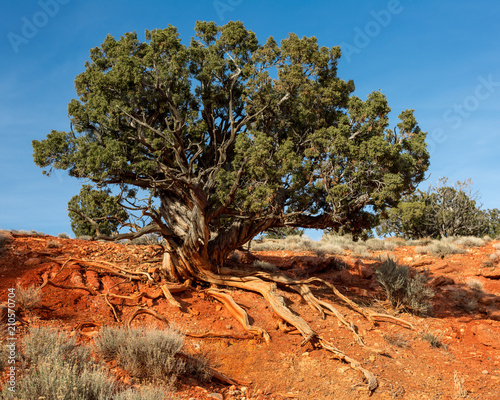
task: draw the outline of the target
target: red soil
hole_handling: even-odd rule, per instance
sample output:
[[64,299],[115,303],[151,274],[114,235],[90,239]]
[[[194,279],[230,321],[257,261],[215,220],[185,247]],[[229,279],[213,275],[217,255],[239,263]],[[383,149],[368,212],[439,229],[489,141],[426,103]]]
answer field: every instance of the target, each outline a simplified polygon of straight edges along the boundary
[[[372,394],[371,399],[453,399],[459,396],[459,382],[470,399],[500,399],[500,268],[498,264],[487,267],[483,264],[495,250],[493,245],[496,241],[479,248],[469,248],[465,254],[448,256],[442,259],[415,253],[413,247],[402,247],[390,253],[400,261],[417,269],[430,269],[437,295],[432,299],[434,310],[428,318],[402,313],[399,317],[413,324],[414,330],[387,322],[374,326],[335,298],[329,290],[315,286],[313,290],[319,297],[329,301],[348,319],[356,325],[367,346],[383,349],[385,354],[373,354],[356,344],[352,334],[329,315],[324,321],[295,293],[282,291],[290,308],[301,316],[318,332],[378,376],[379,388]],[[225,399],[364,399],[369,397],[359,372],[336,360],[328,352],[300,346],[302,337],[277,330],[278,318],[260,295],[232,289],[233,298],[248,312],[252,323],[268,331],[273,339],[269,345],[259,339],[202,339],[186,338],[186,353],[208,356],[212,367],[232,377],[249,383],[245,386],[229,387],[215,382],[206,384],[185,378],[179,384],[176,396],[181,399],[214,399],[219,394]],[[160,266],[161,248],[157,246],[127,246],[118,244],[46,237],[15,235],[0,255],[0,301],[6,302],[8,289],[20,282],[21,286],[41,285],[44,276],[53,276],[61,266],[50,259],[76,258],[90,260],[105,260],[125,267],[149,269]],[[119,325],[102,295],[120,279],[75,266],[61,272],[54,280],[60,284],[93,288],[95,295],[83,290],[72,290],[44,286],[41,304],[22,316],[33,326],[54,326],[70,332],[87,344],[100,328],[91,326],[76,330],[77,325],[84,322],[94,322],[99,325]],[[311,273],[335,284],[342,293],[373,311],[391,313],[385,294],[371,273],[377,266],[380,252],[372,253],[373,258],[364,260],[363,270],[349,254],[342,257],[351,267],[343,271],[321,270],[328,260],[315,257],[309,252],[276,251],[252,253],[253,257],[274,263],[285,273],[299,277],[306,277]],[[185,332],[199,333],[214,332],[240,336],[249,335],[221,304],[205,295],[201,287],[195,286],[190,290],[173,296],[181,303],[181,310],[161,298],[154,300],[143,298],[136,300],[111,299],[121,321],[126,321],[138,306],[149,306]],[[143,291],[153,293],[158,290],[145,284],[129,284],[110,290],[117,295]],[[141,315],[134,320],[133,325],[148,324],[162,326],[150,315]],[[444,346],[436,348],[421,336],[429,332],[440,339]],[[116,377],[126,385],[135,383],[127,374],[115,368]],[[482,291],[471,288],[471,278],[482,283]],[[20,326],[20,336],[27,330]],[[242,254],[242,264],[248,255]]]

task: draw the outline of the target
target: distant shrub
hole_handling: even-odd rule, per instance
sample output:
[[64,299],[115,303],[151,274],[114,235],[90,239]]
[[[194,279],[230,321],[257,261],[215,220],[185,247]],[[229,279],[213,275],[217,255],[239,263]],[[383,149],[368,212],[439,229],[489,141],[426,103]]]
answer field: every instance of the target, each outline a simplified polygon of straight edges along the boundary
[[435,334],[430,332],[425,332],[427,333],[422,334],[422,338],[430,343],[431,346],[435,348],[445,348],[446,350],[446,346],[443,342],[442,339],[442,335]]
[[266,261],[260,260],[255,260],[253,263],[253,267],[254,267],[257,269],[269,272],[275,272],[278,270],[277,266],[273,264]]
[[409,246],[425,246],[432,242],[432,239],[430,238],[424,238],[420,239],[410,240],[406,241],[406,245]]
[[427,286],[429,281],[429,271],[420,272],[416,271],[411,271],[409,267],[405,265],[398,265],[393,259],[389,259],[381,263],[380,267],[376,271],[376,279],[386,291],[387,297],[392,306],[397,309],[401,308],[416,314],[427,314],[431,308],[430,298],[432,298],[434,294],[433,290]]
[[145,246],[150,245],[158,245],[162,243],[163,239],[162,237],[157,234],[151,233],[153,234],[147,234],[131,240],[128,244],[135,245],[141,245]]
[[164,387],[152,386],[143,386],[136,389],[129,389],[121,392],[112,399],[116,400],[167,400],[174,399],[169,390]]
[[59,233],[58,236],[59,238],[66,239],[70,239],[69,235],[66,233]]
[[93,240],[93,237],[88,235],[83,235],[81,236],[77,236],[76,239],[79,240],[84,240],[88,241]]
[[471,289],[477,292],[479,292],[483,290],[483,283],[476,279],[469,279],[466,283]]
[[497,243],[493,244],[493,247],[498,250],[500,250],[500,243]]
[[433,241],[432,243],[426,246],[417,246],[415,249],[415,253],[420,254],[427,254],[432,255],[437,257],[450,255],[453,254],[462,254],[466,252],[454,244],[444,241]]
[[39,304],[41,300],[42,294],[40,287],[37,287],[33,285],[26,288],[22,287],[19,282],[16,285],[16,303],[20,308],[25,310],[29,310],[35,307]]
[[49,248],[61,248],[62,246],[58,241],[54,240],[49,240],[48,242],[47,240],[46,246]]
[[454,244],[458,245],[459,246],[467,248],[474,247],[481,247],[485,245],[486,243],[487,242],[483,239],[478,237],[470,236],[466,236],[462,237],[459,237],[455,239]]

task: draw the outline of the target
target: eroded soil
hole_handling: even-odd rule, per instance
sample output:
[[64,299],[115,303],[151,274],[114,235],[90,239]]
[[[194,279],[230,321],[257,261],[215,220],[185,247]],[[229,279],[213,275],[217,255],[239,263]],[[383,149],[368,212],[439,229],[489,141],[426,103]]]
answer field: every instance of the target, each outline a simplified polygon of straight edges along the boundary
[[[158,289],[145,283],[126,283],[113,287],[124,279],[74,265],[57,274],[64,259],[104,260],[128,268],[138,268],[153,273],[161,264],[161,248],[157,246],[137,246],[46,237],[13,235],[0,254],[0,301],[6,302],[7,290],[20,282],[21,286],[40,285],[47,277],[64,286],[85,286],[91,290],[64,289],[48,285],[44,287],[41,304],[22,316],[33,326],[54,326],[70,332],[84,343],[90,343],[102,325],[123,325],[138,307],[147,307],[161,314],[183,331],[189,333],[218,333],[247,339],[186,337],[186,352],[194,355],[201,354],[209,358],[213,367],[229,376],[247,383],[232,387],[214,382],[207,384],[185,377],[178,385],[176,396],[180,399],[280,399],[369,399],[361,374],[346,364],[332,358],[331,353],[301,345],[301,336],[278,330],[278,319],[262,297],[254,293],[232,290],[233,299],[249,313],[250,322],[268,331],[272,340],[269,345],[257,338],[252,338],[223,306],[204,292],[205,287],[196,286],[173,297],[181,304],[180,310],[162,297],[154,299],[143,296],[133,300],[108,297],[113,309],[106,303],[105,293],[127,295],[142,292],[156,297]],[[498,263],[488,266],[483,264],[495,250],[492,241],[483,247],[467,249],[466,253],[439,258],[415,254],[413,247],[401,247],[389,254],[416,269],[429,269],[436,293],[430,317],[418,317],[404,312],[396,315],[415,326],[413,330],[390,322],[382,322],[375,326],[336,299],[329,289],[313,286],[314,293],[333,304],[348,319],[354,323],[367,346],[384,350],[383,354],[376,354],[359,346],[351,333],[330,316],[324,320],[293,292],[281,291],[290,308],[305,319],[311,327],[377,376],[379,388],[371,395],[371,399],[500,399],[500,267]],[[332,259],[316,257],[308,252],[277,252],[240,253],[239,262],[247,267],[254,257],[277,265],[282,272],[301,279],[313,275],[333,283],[342,293],[373,312],[394,314],[372,272],[379,264],[380,252],[373,252],[361,269],[349,252],[341,257],[350,267],[338,272],[328,267]],[[162,323],[149,315],[141,315],[134,319],[132,326],[146,324],[160,327]],[[115,368],[116,377],[126,386],[137,384],[129,375]],[[440,346],[435,348],[424,338],[425,334],[434,335]],[[20,336],[27,330],[20,326]],[[79,324],[92,322],[82,328]]]

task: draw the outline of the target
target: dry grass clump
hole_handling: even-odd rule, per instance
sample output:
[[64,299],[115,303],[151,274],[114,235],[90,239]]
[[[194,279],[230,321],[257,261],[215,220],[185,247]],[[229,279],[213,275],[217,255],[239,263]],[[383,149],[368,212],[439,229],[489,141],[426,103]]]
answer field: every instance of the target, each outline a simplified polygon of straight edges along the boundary
[[418,246],[414,249],[416,254],[427,254],[438,257],[442,257],[453,254],[462,254],[466,252],[454,244],[443,241],[434,240],[432,243],[425,246]]
[[483,246],[487,243],[484,239],[472,236],[465,236],[463,237],[457,237],[452,239],[455,239],[451,242],[456,245],[467,248],[474,247],[481,247]]
[[391,251],[398,247],[398,242],[392,240],[368,239],[365,243],[368,249],[372,251],[387,251],[385,250]]
[[500,250],[500,243],[497,243],[493,244],[493,246],[496,250]]
[[431,346],[435,348],[442,348],[446,349],[446,344],[442,341],[443,335],[440,333],[436,333],[426,332],[422,334],[422,338],[430,343]]
[[464,381],[465,381],[463,377],[459,377],[458,373],[455,370],[454,375],[454,384],[457,398],[463,398],[463,399],[467,398],[469,393],[468,393],[467,389],[465,389],[464,385]]
[[39,304],[41,300],[42,294],[40,287],[32,286],[25,288],[22,287],[18,281],[16,287],[15,296],[16,294],[16,303],[20,308],[25,310],[29,310],[35,307]]
[[70,236],[66,233],[59,233],[58,236],[59,238],[66,239],[70,239]]
[[420,239],[414,239],[406,241],[406,245],[409,246],[426,246],[432,242],[433,240],[430,238],[422,238]]
[[142,381],[159,382],[163,381],[169,385],[174,383],[178,376],[182,374],[189,374],[203,380],[210,379],[207,364],[204,360],[198,360],[194,363],[187,364],[175,355],[183,349],[184,337],[180,332],[174,329],[161,330],[150,328],[125,328],[103,327],[95,339],[95,350],[107,360],[114,359],[120,367]]
[[420,272],[411,269],[405,265],[400,265],[391,259],[389,259],[381,263],[380,267],[376,271],[376,278],[379,283],[385,290],[389,301],[395,309],[403,309],[409,312],[417,314],[428,314],[432,307],[430,300],[434,295],[434,291],[428,285],[430,277],[428,271]]
[[27,366],[16,386],[16,392],[7,391],[7,383],[3,386],[4,399],[38,399],[42,398],[51,399],[65,398],[79,400],[111,400],[117,388],[116,384],[111,380],[109,375],[103,367],[94,363],[91,357],[90,349],[85,346],[77,346],[74,338],[70,338],[67,334],[48,328],[32,328],[29,334],[23,338],[23,345],[24,351],[22,363],[18,364]]
[[292,235],[294,236],[289,236],[284,239],[261,239],[255,240],[251,242],[251,249],[254,251],[277,251],[281,250],[294,251],[305,251],[314,249],[316,246],[316,242],[313,241],[305,235],[299,236]]
[[269,262],[262,260],[255,260],[252,265],[255,268],[259,270],[261,270],[269,272],[275,272],[278,270],[277,266]]
[[469,279],[466,283],[468,287],[477,292],[481,292],[483,289],[483,283],[480,281],[476,279]]

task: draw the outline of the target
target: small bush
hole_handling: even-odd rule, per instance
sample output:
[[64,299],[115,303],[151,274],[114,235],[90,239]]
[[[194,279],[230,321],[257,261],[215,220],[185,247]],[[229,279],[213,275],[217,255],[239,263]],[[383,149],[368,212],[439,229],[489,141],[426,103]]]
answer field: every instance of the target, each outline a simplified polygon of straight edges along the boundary
[[467,282],[467,286],[468,286],[473,290],[477,292],[479,292],[483,290],[483,283],[476,279],[469,279]]
[[69,235],[66,233],[59,233],[58,236],[59,238],[66,239],[70,239]]
[[95,343],[96,350],[107,359],[115,359],[119,366],[141,380],[146,381],[163,381],[172,384],[181,373],[190,373],[206,379],[207,369],[202,366],[193,370],[191,365],[187,367],[185,362],[175,356],[183,347],[183,337],[178,331],[171,329],[163,330],[140,328],[119,328],[103,327],[96,338]]
[[0,326],[0,375],[2,375],[2,371],[8,366],[8,360],[9,352],[6,346],[7,343],[4,343],[3,339],[4,335],[6,335],[7,331],[5,326],[2,322],[2,326]]
[[456,239],[454,242],[456,245],[467,248],[474,247],[481,247],[485,245],[486,243],[487,242],[483,239],[477,237],[471,236],[464,236],[466,237],[461,237]]
[[261,260],[255,260],[252,265],[253,265],[253,267],[257,269],[262,270],[269,272],[275,272],[278,270],[277,266],[271,263]]
[[429,279],[429,271],[420,272],[416,271],[411,271],[409,267],[405,265],[399,265],[390,258],[386,261],[382,262],[380,266],[376,271],[376,279],[385,290],[389,301],[394,308],[402,308],[410,312],[418,314],[427,314],[431,308],[430,298],[432,298],[434,294],[433,290],[427,286]]
[[19,282],[16,285],[16,303],[20,308],[25,310],[29,310],[35,307],[40,303],[42,295],[41,289],[39,287],[31,286],[27,288],[22,288]]
[[46,246],[49,248],[61,248],[62,246],[59,242],[54,240],[49,240],[51,241],[47,241]]
[[116,388],[115,383],[110,380],[108,373],[99,366],[94,364],[90,356],[90,348],[76,345],[74,338],[70,338],[67,334],[46,328],[32,328],[27,336],[23,339],[24,349],[24,362],[30,367],[25,370],[20,381],[16,384],[16,393],[8,392],[4,384],[4,393],[7,393],[6,399],[24,398],[29,399],[37,399],[41,398],[52,399],[64,398],[79,400],[111,400]]
[[427,254],[438,257],[443,257],[452,254],[462,254],[466,252],[454,244],[444,241],[433,241],[432,243],[426,246],[418,246],[414,249],[416,254]]
[[425,246],[431,243],[432,241],[432,239],[428,238],[421,238],[423,239],[408,240],[406,243],[407,246]]
[[388,240],[372,239],[368,239],[365,243],[368,249],[372,251],[380,251],[389,250],[389,251],[393,250],[398,247],[398,243],[396,241]]
[[[145,387],[137,390],[131,389],[120,392],[118,386],[104,366],[93,361],[89,346],[76,346],[75,339],[70,337],[65,333],[49,328],[32,328],[22,341],[23,345],[18,347],[23,349],[21,368],[22,372],[16,386],[16,393],[9,392],[5,383],[3,387],[4,400],[29,399],[36,399],[101,400],[151,400],[172,399],[167,387]],[[0,362],[7,358],[1,357]]]
[[77,240],[81,240],[90,241],[94,239],[92,236],[87,235],[83,235],[81,236],[77,236],[76,238]]
[[430,343],[431,346],[435,348],[442,348],[446,349],[447,346],[443,343],[442,339],[442,335],[435,334],[430,332],[425,332],[427,333],[422,334],[422,338]]
[[401,348],[407,348],[409,347],[408,340],[401,334],[385,334],[387,335],[383,335],[384,340],[390,344]]
[[500,250],[500,243],[497,243],[493,244],[493,247],[498,250]]
[[174,399],[169,392],[169,388],[154,386],[144,386],[137,389],[129,389],[120,393],[114,397],[114,400],[167,400]]

